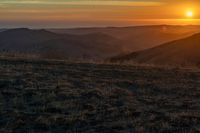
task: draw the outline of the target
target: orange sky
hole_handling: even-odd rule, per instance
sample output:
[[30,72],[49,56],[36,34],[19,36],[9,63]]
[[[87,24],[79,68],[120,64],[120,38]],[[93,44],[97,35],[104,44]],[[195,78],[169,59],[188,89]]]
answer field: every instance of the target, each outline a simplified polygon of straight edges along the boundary
[[[139,25],[166,24],[199,24],[200,20],[200,0],[0,0],[0,26],[3,27],[66,27],[99,26],[116,26]],[[192,10],[194,15],[193,18],[188,19],[185,15],[187,10]]]

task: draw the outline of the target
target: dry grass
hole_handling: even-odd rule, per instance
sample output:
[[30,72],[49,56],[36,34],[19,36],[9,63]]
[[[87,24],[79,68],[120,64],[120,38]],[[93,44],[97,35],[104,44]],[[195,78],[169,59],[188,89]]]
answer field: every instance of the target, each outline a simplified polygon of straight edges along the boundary
[[190,69],[167,68],[144,66],[124,66],[108,64],[74,63],[70,63],[55,61],[34,61],[11,59],[0,59],[0,132],[14,132],[18,133],[27,132],[47,133],[52,132],[67,132],[71,133],[76,132],[85,132],[89,133],[98,132],[104,132],[108,133],[112,132],[143,133],[153,133],[157,132],[164,133],[172,132],[189,133],[193,133],[200,132],[200,75],[199,71]]

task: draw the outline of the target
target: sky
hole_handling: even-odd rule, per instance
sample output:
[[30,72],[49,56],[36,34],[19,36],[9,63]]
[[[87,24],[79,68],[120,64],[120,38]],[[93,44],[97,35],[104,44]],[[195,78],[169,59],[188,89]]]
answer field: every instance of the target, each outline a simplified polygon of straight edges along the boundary
[[[186,25],[191,24],[196,25],[200,23],[200,0],[0,0],[0,27],[3,28],[23,27],[38,28],[55,28],[84,27],[107,26],[119,26],[142,25],[169,24],[182,25]],[[192,10],[193,16],[190,18],[187,17],[185,13]]]

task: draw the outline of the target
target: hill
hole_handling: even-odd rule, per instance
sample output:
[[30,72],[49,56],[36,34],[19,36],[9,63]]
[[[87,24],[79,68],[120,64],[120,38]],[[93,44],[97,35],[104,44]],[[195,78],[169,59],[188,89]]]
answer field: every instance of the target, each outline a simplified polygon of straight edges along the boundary
[[58,34],[56,33],[50,32],[46,30],[34,30],[23,28],[19,28],[21,29],[12,29],[1,32],[0,33],[0,52],[16,53],[31,54],[35,54],[39,56],[39,57],[52,58],[103,58],[111,56],[113,56],[122,52],[124,51],[120,45],[120,41],[111,36],[103,34],[104,33],[91,33],[83,35]]
[[21,54],[26,56],[29,55],[33,55],[40,58],[63,59],[101,59],[107,58],[123,54],[127,54],[138,50],[142,50],[156,46],[160,44],[185,37],[197,32],[200,31],[200,26],[177,26],[159,25],[157,26],[148,26],[126,27],[118,27],[96,28],[88,28],[66,29],[50,29],[46,30],[42,29],[41,30],[25,29],[27,28],[9,29],[10,30],[3,29],[0,33],[0,52],[5,54],[10,54],[10,53],[19,55]]
[[137,52],[134,52],[130,54],[122,56],[115,57],[110,60],[113,61],[115,62],[118,61],[122,62],[127,61],[132,61],[140,63],[154,64],[165,65],[198,65],[199,67],[200,63],[200,33],[199,33],[183,39],[177,40],[149,49]]
[[180,26],[174,25],[176,26],[164,25],[157,25],[153,26],[140,26],[120,27],[115,27],[95,28],[85,28],[65,29],[49,29],[49,31],[50,31],[61,34],[74,34],[79,35],[93,33],[97,33],[95,32],[106,34],[110,36],[112,36],[122,41],[121,45],[122,44],[124,51],[128,53],[143,50],[145,49],[154,47],[167,42],[187,37],[195,33],[196,33],[200,32],[200,26],[189,26],[191,25],[185,26]]

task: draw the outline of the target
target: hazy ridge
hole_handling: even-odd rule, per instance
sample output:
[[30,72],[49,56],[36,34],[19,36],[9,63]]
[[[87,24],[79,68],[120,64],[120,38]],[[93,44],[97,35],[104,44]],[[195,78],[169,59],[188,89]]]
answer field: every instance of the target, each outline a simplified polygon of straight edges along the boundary
[[[8,54],[13,53],[15,54],[34,55],[39,58],[58,59],[96,59],[103,60],[107,58],[114,57],[118,57],[127,58],[131,58],[136,53],[128,55],[129,53],[138,51],[145,50],[145,52],[141,52],[141,57],[135,60],[139,62],[152,63],[161,63],[171,62],[168,58],[164,59],[164,53],[169,49],[163,49],[161,54],[155,54],[156,58],[153,59],[153,55],[149,54],[145,49],[156,47],[164,43],[190,36],[193,34],[200,32],[200,26],[178,26],[160,25],[155,26],[148,26],[126,27],[116,27],[94,28],[86,28],[64,29],[29,29],[25,28],[11,29],[2,29],[0,33],[0,48],[1,54]],[[158,61],[161,56],[165,62],[160,62]],[[171,54],[174,50],[171,50],[167,53]],[[118,56],[120,55],[127,55],[126,57]],[[169,57],[172,55],[168,55]]]
[[116,62],[120,62],[131,61],[139,63],[155,64],[164,65],[195,65],[199,66],[200,64],[200,32],[189,37],[183,39],[177,40],[163,44],[159,46],[149,49],[141,51],[135,52],[122,56],[115,57],[111,59],[111,61]]

